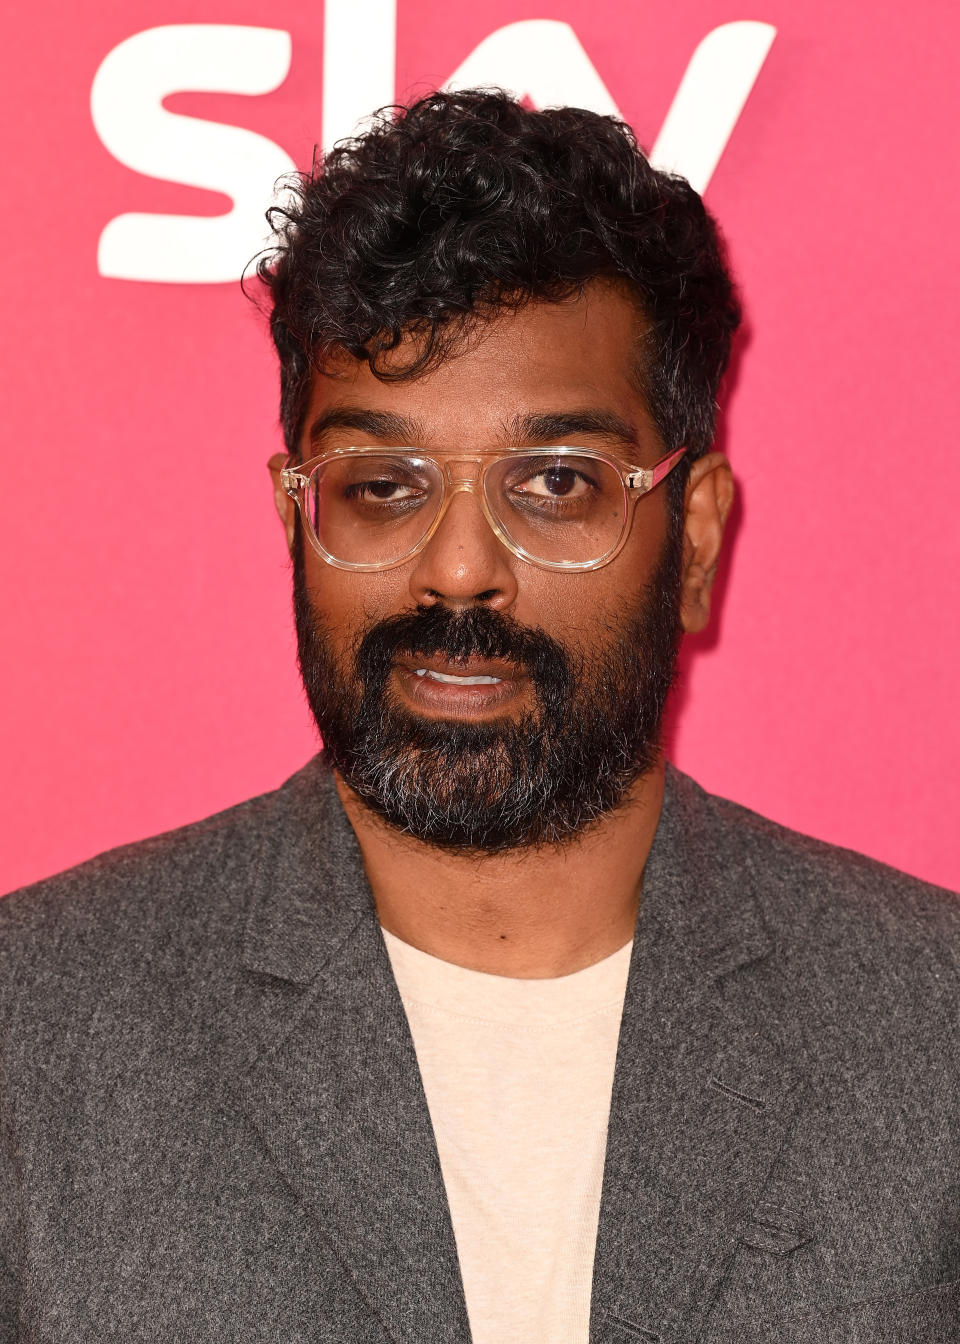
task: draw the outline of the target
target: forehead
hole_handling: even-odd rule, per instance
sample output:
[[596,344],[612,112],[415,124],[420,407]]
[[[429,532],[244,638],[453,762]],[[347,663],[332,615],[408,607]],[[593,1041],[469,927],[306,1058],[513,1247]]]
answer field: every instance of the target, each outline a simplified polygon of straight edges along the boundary
[[[441,441],[455,436],[459,444],[503,442],[517,416],[588,409],[609,412],[636,426],[639,435],[656,433],[638,380],[645,323],[634,301],[615,284],[593,283],[582,296],[558,302],[531,301],[518,310],[475,323],[464,342],[435,368],[414,378],[386,382],[372,373],[366,363],[343,355],[328,365],[324,373],[314,374],[304,432],[324,410],[345,407],[391,413],[417,425],[419,441]],[[410,364],[419,347],[409,338],[380,362],[386,371]]]

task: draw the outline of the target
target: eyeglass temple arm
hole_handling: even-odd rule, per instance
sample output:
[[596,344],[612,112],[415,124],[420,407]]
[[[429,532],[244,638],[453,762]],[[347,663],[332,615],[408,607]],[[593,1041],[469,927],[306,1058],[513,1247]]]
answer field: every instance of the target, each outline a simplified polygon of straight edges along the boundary
[[627,485],[629,489],[647,493],[657,486],[669,473],[687,451],[686,447],[681,447],[662,459],[651,468],[638,470],[630,473],[627,477]]

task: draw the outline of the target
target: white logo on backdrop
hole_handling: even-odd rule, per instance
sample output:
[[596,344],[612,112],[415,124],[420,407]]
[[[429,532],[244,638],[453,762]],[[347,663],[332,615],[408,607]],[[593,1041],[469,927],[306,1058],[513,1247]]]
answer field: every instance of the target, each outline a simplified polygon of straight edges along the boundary
[[[172,113],[161,104],[175,92],[204,91],[260,95],[278,89],[290,71],[291,35],[282,30],[238,25],[186,24],[157,27],[132,35],[104,57],[90,90],[93,124],[104,146],[122,164],[143,175],[225,193],[233,203],[228,213],[213,217],[126,212],[109,221],[100,237],[97,260],[100,274],[120,279],[177,283],[235,282],[252,256],[266,243],[264,216],[276,180],[296,167],[286,152],[274,142],[248,129]],[[739,20],[719,26],[706,35],[694,51],[650,154],[655,165],[683,174],[701,194],[706,188],[777,34],[773,25]],[[448,89],[497,84],[540,106],[569,104],[619,116],[620,111],[572,27],[553,20],[527,20],[505,25],[483,40],[448,79]],[[373,109],[395,100],[396,0],[325,0],[322,123],[324,149],[356,131]]]

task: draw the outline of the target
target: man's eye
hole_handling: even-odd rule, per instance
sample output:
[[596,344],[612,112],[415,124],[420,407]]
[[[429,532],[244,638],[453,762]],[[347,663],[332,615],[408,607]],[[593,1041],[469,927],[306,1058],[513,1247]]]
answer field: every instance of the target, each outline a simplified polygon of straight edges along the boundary
[[402,502],[416,498],[422,493],[416,486],[387,479],[377,479],[352,483],[345,489],[346,498],[364,502]]
[[550,467],[513,486],[514,491],[528,497],[551,499],[573,499],[585,497],[591,487],[590,482],[579,472],[569,467]]

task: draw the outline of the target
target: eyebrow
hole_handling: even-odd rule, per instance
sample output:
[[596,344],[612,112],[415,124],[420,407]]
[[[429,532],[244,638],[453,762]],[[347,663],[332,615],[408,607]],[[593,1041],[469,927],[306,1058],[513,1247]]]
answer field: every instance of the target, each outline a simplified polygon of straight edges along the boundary
[[402,444],[413,443],[424,434],[422,428],[415,419],[390,412],[348,407],[332,407],[320,413],[310,425],[308,438],[311,445],[315,445],[331,430],[353,430],[381,439],[398,441]]
[[517,444],[534,443],[559,443],[571,437],[591,436],[617,440],[631,446],[637,444],[637,432],[635,427],[617,413],[606,409],[592,408],[561,412],[532,413],[514,416],[505,426]]

